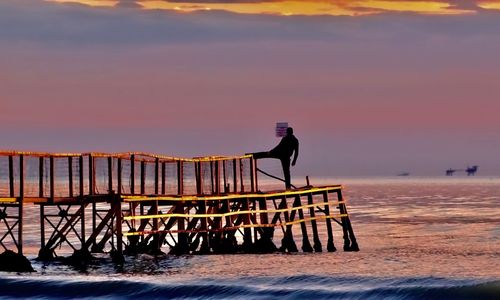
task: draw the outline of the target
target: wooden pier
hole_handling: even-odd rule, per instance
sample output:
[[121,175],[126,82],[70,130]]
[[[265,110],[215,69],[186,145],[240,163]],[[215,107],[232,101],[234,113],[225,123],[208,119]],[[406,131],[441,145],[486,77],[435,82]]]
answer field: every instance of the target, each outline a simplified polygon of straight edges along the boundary
[[[23,254],[24,222],[39,226],[40,240],[39,259],[51,260],[61,252],[87,253],[108,252],[119,258],[126,254],[148,253],[155,254],[165,252],[174,254],[243,253],[268,253],[276,251],[297,252],[298,248],[295,241],[299,236],[302,252],[335,251],[334,229],[341,228],[344,251],[359,251],[340,185],[262,192],[259,188],[257,174],[257,162],[250,156],[221,157],[217,156],[188,159],[142,153],[50,153],[3,151],[0,155],[0,247]],[[23,211],[27,205],[38,207],[39,215],[26,221]]]

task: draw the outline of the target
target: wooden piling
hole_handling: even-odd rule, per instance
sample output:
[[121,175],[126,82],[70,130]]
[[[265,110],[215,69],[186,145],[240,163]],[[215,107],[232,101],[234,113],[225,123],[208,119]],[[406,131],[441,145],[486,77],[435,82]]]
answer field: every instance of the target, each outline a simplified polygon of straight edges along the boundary
[[88,168],[89,188],[89,195],[95,195],[95,175],[94,162],[94,158],[91,153],[88,156]]
[[[209,164],[210,166],[210,178],[211,192],[209,192],[213,195],[215,192],[214,174],[214,162],[211,161]],[[201,179],[201,174],[200,177]]]
[[[302,243],[302,248],[303,252],[311,252],[314,250],[313,249],[309,241],[306,223],[304,221],[300,223],[303,242]],[[301,201],[301,198],[298,194],[296,197],[295,195],[294,207],[298,207],[302,207]],[[303,209],[301,208],[298,211],[299,218],[300,220],[304,220],[304,216]]]
[[166,194],[166,162],[162,162],[161,165],[161,194],[164,195]]
[[[299,251],[298,250],[296,246],[295,242],[293,238],[292,225],[286,225],[286,228],[284,236],[282,242],[282,248],[281,246],[282,251],[295,252]],[[286,209],[287,209],[288,206],[287,201],[287,197],[282,195],[281,200],[282,198],[279,208]],[[291,221],[289,215],[288,211],[286,211],[282,214],[284,214],[284,218],[286,223],[288,223]]]
[[80,155],[79,158],[79,195],[83,200],[84,192],[84,160],[83,155]]
[[44,196],[44,157],[40,156],[42,157],[39,157],[39,194],[38,194],[40,198],[43,198]]
[[117,194],[120,195],[122,194],[122,158],[118,158],[117,161]]
[[15,192],[14,181],[15,183],[14,174],[14,170],[13,157],[11,154],[8,159],[9,165],[9,185],[10,197],[15,197]]
[[19,194],[18,217],[19,217],[18,224],[18,253],[22,255],[23,253],[23,221],[24,217],[23,213],[24,203],[24,192],[25,188],[24,167],[24,155],[21,154],[19,157]]
[[[336,250],[335,246],[334,245],[334,240],[332,226],[330,218],[326,218],[326,223],[328,236],[327,247],[327,251],[330,252],[335,252]],[[323,197],[323,201],[325,202],[325,206],[324,211],[325,211],[325,215],[330,215],[329,201],[328,196],[328,191],[327,193],[326,191],[322,193]]]
[[316,252],[322,252],[322,247],[318,232],[317,223],[315,219],[315,208],[311,205],[313,205],[313,197],[312,193],[308,193],[307,198],[308,196],[308,205],[310,205],[309,212],[309,214],[312,219],[311,221],[311,225],[313,233],[313,243],[314,243],[313,247]]
[[255,158],[252,157],[250,158],[253,162],[253,169],[254,179],[255,191],[258,192],[258,182],[257,161]]
[[215,194],[219,195],[221,193],[220,188],[220,172],[219,161],[217,160],[218,161],[214,161],[214,165],[215,181]]
[[108,172],[108,193],[110,194],[114,194],[115,192],[113,188],[113,159],[110,155],[107,160]]
[[252,158],[249,159],[250,167],[250,190],[251,192],[255,192],[255,178],[254,163],[254,159]]
[[55,193],[55,167],[54,156],[50,156],[49,162],[50,168],[49,182],[50,196],[50,201],[52,202],[54,201]]
[[[252,232],[251,228],[247,227],[245,227],[243,231],[244,231],[243,244],[243,248],[248,252],[253,252],[252,233]],[[249,210],[249,199],[247,198],[243,198],[242,200],[241,198],[242,204],[242,210],[247,211]],[[251,223],[250,216],[249,212],[243,216],[243,224],[246,225],[250,225]]]
[[[185,228],[185,221],[184,217],[177,217],[178,237],[177,248],[174,253],[180,255],[189,253],[188,237],[188,233],[184,232]],[[177,162],[177,194],[182,196],[183,192],[183,163],[180,159]],[[183,214],[185,213],[184,208],[184,201],[180,201],[175,204],[176,206],[176,213]]]
[[115,220],[116,222],[115,226],[116,230],[116,253],[114,258],[115,262],[122,262],[124,261],[123,254],[123,244],[122,223],[123,223],[122,218],[121,202],[119,198],[116,198],[117,201],[114,201],[115,215]]
[[237,159],[233,159],[233,192],[236,193],[238,192],[238,182],[237,177],[238,179],[237,172]]
[[154,191],[155,195],[158,195],[159,193],[159,171],[160,165],[159,158],[156,158],[155,161],[155,167],[154,184]]
[[145,186],[146,166],[145,161],[141,160],[140,169],[140,189],[140,194],[144,195],[145,193]]
[[[201,217],[200,220],[200,233],[197,234],[201,235],[202,240],[200,248],[200,253],[202,254],[206,254],[210,253],[210,247],[208,235],[207,217]],[[198,205],[200,214],[205,214],[207,213],[206,206],[206,202],[204,201],[198,201]]]
[[338,190],[337,193],[338,201],[340,202],[339,206],[339,210],[342,215],[341,220],[343,230],[344,234],[344,251],[359,251],[359,247],[356,240],[351,224],[350,220],[347,216],[347,210],[341,190]]
[[130,157],[130,192],[133,196],[135,193],[135,156],[133,153]]
[[73,198],[74,194],[73,188],[73,159],[70,155],[67,159],[68,159],[68,179],[69,197]]
[[[153,235],[152,248],[153,246],[153,253],[160,253],[161,243],[159,239],[159,234],[157,233],[159,229],[158,218],[153,218],[153,222],[152,226],[153,232],[155,232]],[[152,206],[152,214],[157,216],[158,212],[158,201],[153,201]]]
[[223,162],[222,160],[223,177],[223,190],[224,194],[226,194],[230,191],[229,190],[227,187],[227,173],[226,169],[227,165],[225,159]]
[[243,169],[243,162],[241,158],[237,160],[239,161],[239,167],[240,183],[241,185],[240,190],[241,192],[245,192],[244,182]]
[[81,248],[83,251],[85,244],[86,231],[85,224],[85,216],[86,218],[85,209],[86,205],[84,197],[84,159],[83,155],[78,156],[79,164],[79,197],[81,213],[80,225],[81,227],[81,233],[82,239]]

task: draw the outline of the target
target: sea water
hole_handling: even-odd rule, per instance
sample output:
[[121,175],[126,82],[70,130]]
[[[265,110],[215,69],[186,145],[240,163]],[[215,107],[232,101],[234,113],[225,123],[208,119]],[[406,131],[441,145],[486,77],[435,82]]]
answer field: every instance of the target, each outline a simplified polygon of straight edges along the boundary
[[[252,255],[253,254],[155,257],[147,255],[127,257],[123,266],[115,266],[107,255],[102,256],[103,263],[82,270],[58,263],[43,264],[34,260],[37,252],[27,253],[37,272],[30,274],[0,273],[0,298],[96,298],[233,299],[482,299],[500,299],[500,178],[472,177],[428,178],[398,177],[391,178],[312,178],[313,185],[332,184],[343,184],[351,220],[360,248],[360,252],[343,252],[340,226],[333,227],[337,252]],[[39,239],[34,233],[25,237],[28,244]],[[296,239],[297,246],[301,247],[301,239]]]

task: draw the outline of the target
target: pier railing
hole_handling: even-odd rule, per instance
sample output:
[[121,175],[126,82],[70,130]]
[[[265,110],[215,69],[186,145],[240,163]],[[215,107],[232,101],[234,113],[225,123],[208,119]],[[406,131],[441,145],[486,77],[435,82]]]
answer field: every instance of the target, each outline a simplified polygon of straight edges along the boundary
[[232,157],[216,156],[193,158],[179,158],[143,153],[120,153],[116,154],[96,153],[86,153],[82,154],[2,151],[0,155],[0,198],[15,198],[36,201],[40,201],[44,199],[71,198],[80,196],[117,194],[144,195],[214,195],[224,193],[253,192],[257,191],[257,185],[254,159],[250,156],[236,156]]

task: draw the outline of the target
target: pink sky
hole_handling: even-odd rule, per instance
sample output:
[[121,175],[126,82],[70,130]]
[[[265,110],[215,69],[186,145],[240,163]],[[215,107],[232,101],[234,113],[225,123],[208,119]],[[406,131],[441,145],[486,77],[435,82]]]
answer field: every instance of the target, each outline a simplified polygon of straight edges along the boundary
[[301,142],[301,153],[295,174],[344,176],[359,175],[393,175],[403,171],[424,175],[440,175],[448,167],[462,168],[468,164],[479,164],[481,175],[500,175],[500,81],[500,13],[492,10],[471,15],[443,16],[394,13],[360,17],[289,17],[258,15],[242,15],[220,12],[182,14],[166,11],[143,11],[121,8],[93,8],[77,5],[65,5],[34,1],[3,1],[0,5],[0,149],[53,151],[143,151],[182,156],[218,154],[238,154],[271,148],[278,142],[273,132],[276,121],[289,121]]

